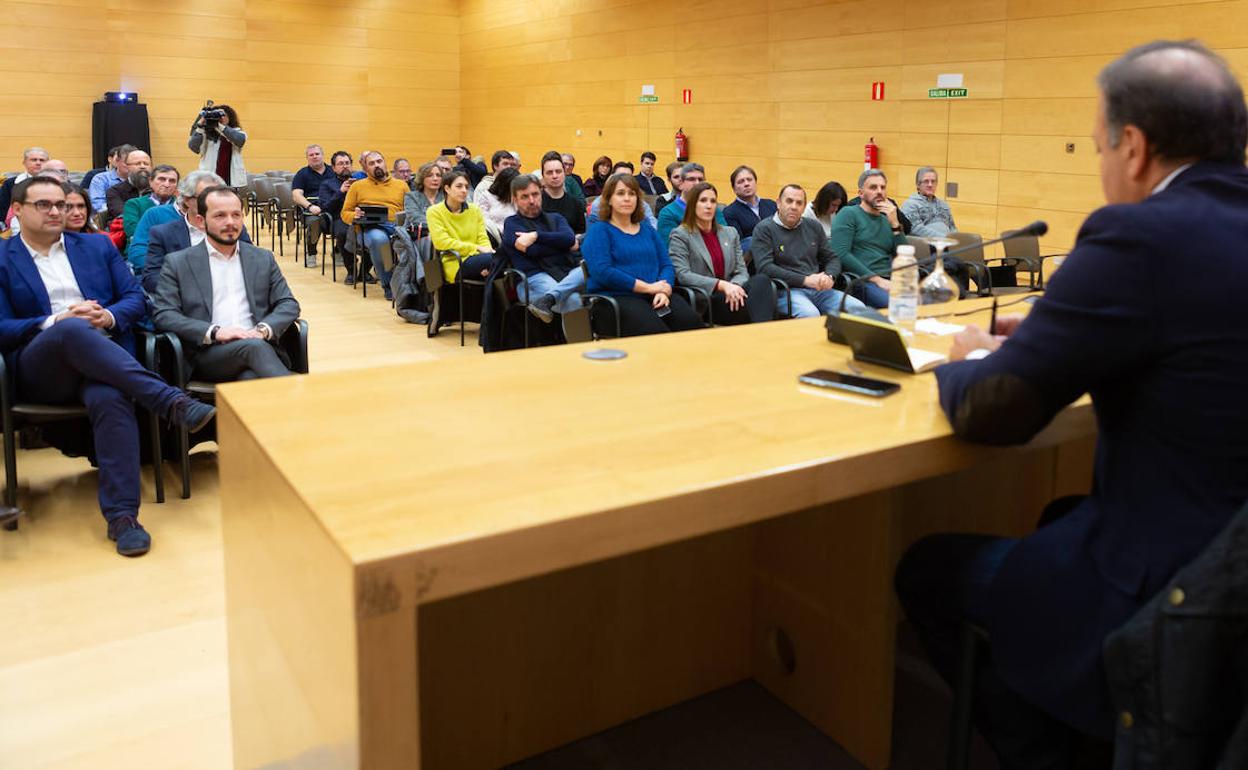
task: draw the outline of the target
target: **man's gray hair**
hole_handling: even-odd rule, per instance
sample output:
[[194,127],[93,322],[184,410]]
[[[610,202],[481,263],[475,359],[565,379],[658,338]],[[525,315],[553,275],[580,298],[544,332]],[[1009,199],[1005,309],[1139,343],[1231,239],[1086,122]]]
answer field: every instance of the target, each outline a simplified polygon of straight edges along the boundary
[[197,170],[189,173],[182,178],[178,185],[178,193],[184,197],[192,197],[196,194],[195,190],[203,181],[207,180],[210,184],[209,186],[225,186],[226,182],[218,175],[211,171]]
[[878,176],[882,178],[887,182],[887,178],[883,171],[877,168],[872,168],[866,170],[861,173],[858,179],[858,188],[862,189],[867,180],[873,177]]
[[700,164],[694,162],[690,162],[683,165],[681,169],[682,176],[691,172],[701,172],[705,177],[705,168]]
[[27,160],[32,153],[42,153],[45,157],[50,159],[50,154],[45,148],[34,146],[24,150],[22,158],[23,161]]
[[916,187],[920,183],[924,175],[928,173],[938,174],[935,168],[928,166],[923,166],[918,169],[916,173],[915,180]]
[[318,144],[309,144],[305,149],[305,153],[310,150],[314,148],[319,150],[323,153],[324,151],[322,146]]

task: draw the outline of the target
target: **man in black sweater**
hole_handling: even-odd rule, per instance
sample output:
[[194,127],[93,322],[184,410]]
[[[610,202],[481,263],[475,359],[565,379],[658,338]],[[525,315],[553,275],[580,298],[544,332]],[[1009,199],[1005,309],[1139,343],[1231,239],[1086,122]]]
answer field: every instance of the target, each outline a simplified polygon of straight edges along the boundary
[[586,229],[586,215],[583,207],[585,203],[567,192],[565,184],[565,169],[562,157],[558,152],[551,151],[543,155],[541,169],[542,185],[541,206],[543,211],[560,214],[568,223],[576,234],[583,234]]

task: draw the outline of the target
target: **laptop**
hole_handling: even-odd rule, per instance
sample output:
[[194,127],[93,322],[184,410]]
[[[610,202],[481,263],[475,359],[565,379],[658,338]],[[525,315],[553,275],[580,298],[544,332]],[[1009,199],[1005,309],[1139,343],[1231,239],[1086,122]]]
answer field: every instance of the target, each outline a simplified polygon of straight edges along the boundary
[[914,374],[931,370],[949,359],[943,354],[910,347],[906,345],[900,329],[893,324],[869,318],[847,314],[828,316],[825,323],[830,341],[841,342],[850,346],[856,359]]

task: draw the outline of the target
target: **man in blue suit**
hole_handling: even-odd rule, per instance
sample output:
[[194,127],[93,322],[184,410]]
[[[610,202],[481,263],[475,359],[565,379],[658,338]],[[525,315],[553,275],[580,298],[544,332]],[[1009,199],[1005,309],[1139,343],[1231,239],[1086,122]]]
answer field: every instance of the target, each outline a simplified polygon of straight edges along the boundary
[[0,244],[0,350],[14,375],[20,400],[50,404],[85,403],[92,428],[100,481],[99,502],[119,554],[137,556],[150,549],[150,536],[137,521],[139,502],[139,439],[132,401],[193,430],[201,429],[214,415],[215,408],[193,400],[141,366],[134,357],[133,328],[145,313],[143,292],[114,246],[99,236],[63,232],[67,185],[51,178],[35,177],[15,186],[12,207],[21,224],[21,234]]
[[1002,320],[994,336],[972,327],[957,337],[951,363],[937,370],[941,404],[958,436],[984,444],[1024,443],[1084,392],[1092,395],[1099,427],[1093,491],[1085,497],[1057,501],[1047,509],[1037,532],[1021,539],[939,534],[914,544],[898,567],[897,591],[930,656],[947,679],[955,674],[959,623],[967,619],[988,629],[992,659],[978,671],[975,719],[1005,768],[1067,768],[1090,736],[1109,740],[1117,724],[1130,730],[1132,715],[1114,715],[1100,655],[1105,637],[1126,621],[1223,528],[1248,496],[1248,329],[1243,318],[1243,294],[1248,282],[1248,173],[1244,166],[1248,119],[1242,90],[1222,60],[1197,43],[1158,42],[1131,50],[1100,74],[1101,99],[1095,133],[1107,206],[1088,216],[1071,253],[1027,318]]

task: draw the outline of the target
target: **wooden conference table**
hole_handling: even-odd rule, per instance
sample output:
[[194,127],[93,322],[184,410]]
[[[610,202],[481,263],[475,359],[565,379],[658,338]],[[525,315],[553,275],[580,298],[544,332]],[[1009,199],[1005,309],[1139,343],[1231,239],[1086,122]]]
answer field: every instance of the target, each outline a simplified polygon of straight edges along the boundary
[[[873,769],[887,767],[890,755],[896,606],[890,583],[896,560],[907,545],[926,532],[953,529],[1025,533],[1049,498],[1089,488],[1094,423],[1087,400],[1067,409],[1027,448],[997,450],[952,439],[930,374],[912,376],[864,365],[867,374],[903,382],[900,393],[878,400],[800,387],[796,376],[813,368],[845,369],[848,349],[827,342],[820,318],[612,341],[630,354],[619,362],[593,362],[580,355],[594,344],[551,347],[463,359],[221,386],[219,424],[234,755],[238,768],[493,768],[746,678],[756,679]],[[947,351],[951,337],[922,337],[917,345]]]

